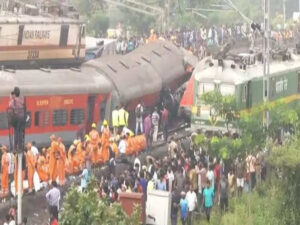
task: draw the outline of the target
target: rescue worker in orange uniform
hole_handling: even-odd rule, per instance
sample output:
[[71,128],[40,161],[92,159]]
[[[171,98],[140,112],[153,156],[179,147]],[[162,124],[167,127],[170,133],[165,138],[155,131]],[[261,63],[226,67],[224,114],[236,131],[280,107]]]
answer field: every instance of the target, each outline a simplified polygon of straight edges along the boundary
[[130,134],[131,133],[126,133],[127,150],[126,153],[128,155],[132,155],[134,153],[134,149],[133,140]]
[[102,158],[104,163],[105,163],[109,160],[110,156],[109,149],[109,140],[111,136],[111,135],[107,120],[104,120],[103,125],[103,129],[101,139],[102,149],[101,154],[101,158]]
[[73,174],[78,172],[79,171],[79,167],[80,165],[79,161],[76,156],[76,152],[77,146],[79,143],[79,141],[78,140],[74,140],[73,144],[70,147],[68,151],[68,159],[70,166],[69,164],[70,169],[70,173]]
[[61,186],[65,185],[66,180],[65,175],[66,155],[66,151],[65,146],[62,142],[62,138],[60,136],[57,141],[58,141],[59,158],[58,161],[58,169],[59,185]]
[[[115,156],[116,159],[119,155],[119,150],[117,145],[113,137],[111,137],[109,141],[110,141],[110,147],[113,152],[114,152]],[[118,139],[118,136],[115,138]]]
[[49,175],[50,175],[49,179],[49,183],[52,183],[52,181],[56,181],[58,174],[58,161],[59,153],[58,144],[56,138],[56,137],[54,134],[50,136],[51,141],[51,145],[49,155]]
[[99,147],[100,137],[99,133],[96,128],[97,128],[96,123],[93,123],[92,125],[92,129],[89,134],[90,139],[90,143],[92,147],[93,151],[92,156],[92,162],[93,164],[97,164],[99,161]]
[[4,146],[1,148],[3,152],[1,161],[2,165],[2,178],[1,176],[2,191],[1,191],[3,195],[7,195],[9,192],[9,167],[10,159],[8,154],[7,153],[7,148],[8,147]]
[[45,155],[44,154],[46,153],[46,149],[44,147],[42,151],[42,152],[39,153],[37,161],[37,170],[39,177],[42,182],[48,182],[49,178],[49,169],[47,164]]
[[150,36],[148,40],[149,42],[156,41],[158,39],[156,33],[154,29],[151,29],[150,34]]
[[28,175],[29,193],[32,192],[32,191],[34,187],[34,183],[33,178],[36,166],[36,158],[32,151],[31,150],[32,145],[33,144],[29,143],[27,145],[27,150],[26,157],[27,161]]
[[76,149],[76,155],[75,155],[77,160],[79,161],[79,166],[80,170],[83,170],[85,167],[85,158],[84,154],[85,156],[84,146],[84,142],[80,141],[79,142]]

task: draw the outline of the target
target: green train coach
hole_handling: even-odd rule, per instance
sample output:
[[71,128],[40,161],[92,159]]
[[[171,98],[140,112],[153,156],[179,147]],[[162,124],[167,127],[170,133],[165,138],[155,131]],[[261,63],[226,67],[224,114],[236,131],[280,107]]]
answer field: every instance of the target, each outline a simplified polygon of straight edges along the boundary
[[[238,55],[229,59],[214,59],[210,57],[203,59],[196,67],[193,74],[193,92],[191,112],[191,129],[196,130],[201,129],[206,130],[226,132],[228,127],[232,132],[237,131],[236,121],[228,123],[222,118],[213,118],[214,112],[212,107],[205,105],[201,99],[204,93],[210,92],[218,89],[222,95],[231,95],[235,97],[236,104],[238,111],[251,111],[251,109],[262,105],[266,94],[263,90],[263,71],[264,67],[260,55],[247,53]],[[270,64],[269,87],[268,93],[270,102],[281,99],[288,103],[300,100],[300,55],[287,52],[278,60],[273,60]]]

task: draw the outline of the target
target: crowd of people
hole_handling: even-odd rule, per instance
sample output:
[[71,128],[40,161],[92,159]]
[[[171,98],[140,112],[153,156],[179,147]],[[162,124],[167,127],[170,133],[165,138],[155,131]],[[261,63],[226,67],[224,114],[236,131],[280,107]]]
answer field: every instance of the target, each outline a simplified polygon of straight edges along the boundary
[[[209,53],[208,47],[221,46],[232,40],[239,41],[245,40],[251,43],[251,48],[255,47],[255,40],[262,36],[263,32],[263,24],[255,24],[254,28],[252,24],[244,23],[237,24],[206,27],[202,26],[198,29],[186,29],[170,30],[164,34],[160,34],[152,28],[149,36],[134,36],[128,39],[126,38],[118,38],[116,50],[118,54],[125,54],[135,49],[139,46],[155,40],[168,40],[190,51],[200,59],[205,58]],[[272,29],[270,36],[273,46],[282,46],[282,44],[286,44],[296,39],[299,35],[299,27],[296,22],[292,27],[284,29]]]
[[171,215],[172,225],[178,224],[178,219],[181,218],[182,224],[193,224],[199,214],[204,213],[209,222],[212,210],[215,205],[219,205],[221,213],[225,212],[228,208],[229,202],[229,198],[234,197],[240,198],[243,192],[252,191],[266,176],[266,166],[263,151],[256,154],[248,154],[245,159],[237,159],[234,161],[220,160],[216,157],[212,157],[206,150],[197,148],[193,143],[194,134],[190,137],[188,141],[177,140],[176,136],[171,136],[166,149],[167,155],[163,157],[155,158],[148,155],[146,161],[143,165],[141,156],[137,154],[130,162],[130,168],[120,174],[116,174],[113,168],[109,175],[101,178],[99,185],[99,196],[111,202],[119,201],[118,197],[121,192],[139,192],[144,194],[147,201],[147,193],[152,190],[168,191],[172,193]]

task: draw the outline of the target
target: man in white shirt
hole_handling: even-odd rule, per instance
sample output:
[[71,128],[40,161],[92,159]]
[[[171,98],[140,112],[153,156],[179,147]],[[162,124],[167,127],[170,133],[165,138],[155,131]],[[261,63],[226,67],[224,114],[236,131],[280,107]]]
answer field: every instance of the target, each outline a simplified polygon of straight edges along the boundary
[[58,188],[57,189],[57,185],[56,181],[52,181],[51,188],[47,193],[46,196],[47,201],[49,205],[49,210],[51,215],[51,212],[55,218],[58,219],[59,202],[60,200],[60,192]]
[[188,225],[192,225],[193,223],[193,213],[196,209],[197,203],[197,196],[193,189],[193,187],[194,186],[190,185],[190,189],[187,193],[186,195],[186,199],[188,203],[189,214],[188,215]]
[[152,117],[153,133],[153,142],[157,142],[157,137],[158,133],[159,123],[160,117],[157,111],[157,109],[156,106],[153,113],[152,112]]
[[36,142],[34,141],[32,141],[32,143],[31,150],[35,157],[38,157],[39,152],[36,146]]
[[143,133],[143,116],[144,110],[143,106],[140,101],[140,103],[137,106],[135,110],[136,122],[136,127],[135,134],[138,135],[139,133]]
[[138,156],[138,154],[136,151],[135,153],[134,168],[138,167],[138,172],[137,170],[138,174],[137,172],[138,176],[141,170],[141,162]]
[[121,156],[125,156],[126,154],[127,146],[124,135],[120,137],[122,138],[121,139],[118,146],[119,150]]
[[213,169],[213,165],[211,165],[210,164],[209,169],[206,175],[207,179],[207,181],[208,179],[214,188],[215,182],[214,172]]

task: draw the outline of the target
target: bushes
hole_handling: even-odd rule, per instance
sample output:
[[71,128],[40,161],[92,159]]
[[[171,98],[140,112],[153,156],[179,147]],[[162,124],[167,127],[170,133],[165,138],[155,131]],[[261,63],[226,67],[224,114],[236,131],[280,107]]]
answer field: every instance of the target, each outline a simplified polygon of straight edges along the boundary
[[270,151],[267,160],[269,168],[274,168],[268,173],[269,178],[266,182],[257,187],[255,192],[243,195],[243,197],[239,200],[235,198],[231,199],[229,212],[222,217],[218,213],[217,209],[213,214],[211,225],[243,225],[247,224],[254,225],[295,225],[299,224],[300,218],[299,210],[300,204],[300,197],[298,193],[300,193],[300,175],[299,171],[300,167],[300,151],[299,153],[300,140],[298,137],[294,137],[293,139],[281,146],[269,146]]
[[72,187],[68,193],[64,200],[62,216],[60,223],[62,225],[100,225],[98,224],[107,225],[138,225],[139,223],[140,208],[138,206],[135,212],[130,217],[126,215],[121,205],[116,203],[109,205],[108,201],[105,201],[99,198],[95,184],[96,184],[94,179],[90,184],[88,189],[84,193],[80,193],[76,187]]

